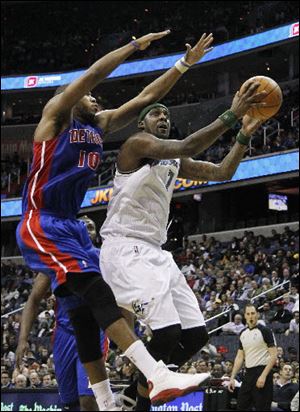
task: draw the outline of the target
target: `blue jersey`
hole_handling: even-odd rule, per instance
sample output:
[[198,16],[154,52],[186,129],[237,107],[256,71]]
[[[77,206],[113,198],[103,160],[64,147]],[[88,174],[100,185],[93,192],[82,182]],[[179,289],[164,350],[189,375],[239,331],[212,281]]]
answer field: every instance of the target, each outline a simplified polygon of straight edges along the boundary
[[[68,315],[67,313],[67,309],[72,309],[72,308],[69,302],[66,306],[66,301],[74,300],[74,303],[77,299],[79,302],[79,298],[74,296],[70,296],[63,298],[57,297],[56,295],[55,316],[55,329],[61,328],[65,331],[71,333],[69,334],[74,334],[74,330]],[[74,305],[75,308],[78,305]]]
[[45,211],[68,218],[75,218],[80,208],[91,179],[95,176],[95,172],[98,168],[100,164],[103,151],[103,129],[83,124],[76,120],[73,120],[70,126],[54,139],[42,142],[34,142],[33,150],[34,154],[30,174],[24,187],[22,205],[22,209],[23,215],[30,210],[38,210]]

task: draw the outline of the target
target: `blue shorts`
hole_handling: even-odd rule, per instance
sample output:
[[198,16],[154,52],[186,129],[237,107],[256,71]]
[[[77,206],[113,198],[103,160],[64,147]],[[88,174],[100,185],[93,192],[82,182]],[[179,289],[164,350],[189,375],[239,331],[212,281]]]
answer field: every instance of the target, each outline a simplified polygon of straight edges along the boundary
[[[59,389],[59,393],[62,401],[65,404],[76,402],[80,396],[93,396],[93,392],[91,388],[89,388],[89,381],[85,369],[79,359],[77,351],[75,336],[59,326],[55,331],[53,337],[53,356],[55,367],[55,373]],[[107,357],[109,346],[109,341],[105,334],[102,331],[100,335],[101,348],[105,360]]]
[[99,263],[99,251],[93,246],[89,236],[84,222],[74,219],[61,218],[49,213],[38,210],[32,210],[24,215],[17,228],[17,242],[26,263],[32,270],[41,272],[50,275],[51,279],[51,287],[53,291],[66,281],[66,274],[69,272],[95,272],[100,274]]

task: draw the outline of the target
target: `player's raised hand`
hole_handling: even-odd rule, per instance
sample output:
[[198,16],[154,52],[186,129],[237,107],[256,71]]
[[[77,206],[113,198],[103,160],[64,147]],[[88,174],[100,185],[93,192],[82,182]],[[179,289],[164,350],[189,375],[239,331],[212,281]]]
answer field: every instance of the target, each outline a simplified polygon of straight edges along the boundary
[[187,63],[191,65],[192,65],[198,62],[202,57],[213,49],[214,48],[209,46],[213,43],[213,36],[211,32],[208,36],[205,32],[199,40],[196,45],[192,48],[190,44],[186,44],[186,46],[187,50],[184,58]]
[[241,131],[245,136],[249,136],[253,134],[263,123],[263,121],[258,119],[253,118],[246,114],[246,115],[243,116],[242,123],[242,127]]
[[135,42],[139,45],[139,49],[141,50],[145,50],[151,43],[153,41],[158,40],[164,37],[170,33],[170,30],[166,30],[161,32],[155,33],[150,33],[141,37],[138,39],[133,38]]
[[251,107],[262,107],[266,105],[266,103],[262,101],[266,96],[268,92],[264,91],[257,93],[256,92],[261,83],[258,82],[251,82],[242,94],[239,90],[235,95],[230,110],[235,113],[235,115],[239,118],[243,117]]

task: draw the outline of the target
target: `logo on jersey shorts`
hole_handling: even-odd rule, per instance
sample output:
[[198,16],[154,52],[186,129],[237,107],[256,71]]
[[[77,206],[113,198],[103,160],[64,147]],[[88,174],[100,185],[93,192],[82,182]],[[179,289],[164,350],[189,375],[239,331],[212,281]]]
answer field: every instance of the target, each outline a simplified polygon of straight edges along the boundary
[[170,159],[172,160],[157,160],[152,163],[152,166],[160,165],[163,166],[176,166],[174,167],[179,168],[180,163],[176,160],[174,159]]
[[153,297],[150,302],[143,302],[139,299],[132,302],[132,308],[136,315],[140,318],[141,318],[145,317],[148,312],[147,307],[154,299]]

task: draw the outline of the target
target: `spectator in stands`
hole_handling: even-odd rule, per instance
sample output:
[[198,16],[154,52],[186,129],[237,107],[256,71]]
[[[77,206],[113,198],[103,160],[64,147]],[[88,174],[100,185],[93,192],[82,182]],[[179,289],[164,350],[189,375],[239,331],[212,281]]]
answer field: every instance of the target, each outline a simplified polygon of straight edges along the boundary
[[215,302],[216,298],[216,292],[212,291],[210,294],[210,297],[206,304],[205,308],[207,312],[209,312],[213,310],[213,303]]
[[47,375],[44,375],[42,379],[42,383],[41,387],[43,388],[47,388],[52,387],[52,383],[51,376],[50,374],[45,374]]
[[223,326],[222,331],[227,334],[232,334],[239,335],[241,331],[245,328],[245,326],[242,322],[242,315],[238,314],[237,313],[234,317],[234,321],[232,322],[230,322]]
[[251,283],[251,288],[248,292],[248,295],[247,296],[249,300],[258,295],[259,295],[260,292],[261,294],[260,288],[259,290],[258,285],[256,281],[254,280],[252,280]]
[[[289,267],[285,267],[282,272],[282,278],[283,276],[282,283],[283,283],[290,280],[291,276],[290,269]],[[289,283],[285,283],[287,284],[283,285],[283,289],[287,291],[288,293],[289,289]],[[277,264],[278,266],[282,266],[282,262],[278,262]]]
[[260,318],[266,323],[267,327],[268,325],[272,320],[275,314],[275,312],[271,307],[269,302],[265,302],[263,305],[263,307],[260,313]]
[[40,388],[42,386],[40,378],[38,374],[39,373],[32,371],[34,372],[30,372],[29,377],[30,384],[30,388]]
[[291,410],[290,408],[290,404],[295,395],[299,389],[299,385],[291,382],[293,375],[293,371],[291,365],[286,363],[281,366],[280,372],[280,376],[273,388],[273,394],[272,411],[287,411]]
[[226,360],[224,364],[224,375],[222,376],[230,377],[231,375],[231,374],[233,367],[233,361],[231,360]]
[[283,296],[283,298],[284,306],[283,306],[285,310],[286,310],[292,313],[293,308],[295,303],[290,297],[288,293]]
[[289,325],[289,329],[286,330],[285,335],[287,336],[291,333],[298,334],[299,336],[299,311],[295,311],[293,314],[294,318],[291,320]]
[[203,360],[200,359],[196,364],[197,373],[207,373],[208,371],[208,366],[207,361]]
[[7,371],[3,371],[1,374],[1,388],[3,389],[7,389],[11,388],[12,384],[11,383],[11,379],[8,372]]
[[277,349],[277,358],[280,360],[284,359],[284,351],[282,347],[280,346],[278,346]]
[[281,281],[279,277],[278,272],[275,270],[273,270],[271,274],[271,283],[273,287],[278,285],[282,282]]
[[27,380],[26,376],[22,375],[24,374],[20,374],[16,376],[15,381],[15,389],[22,389],[26,388],[27,384]]
[[276,321],[282,323],[289,323],[292,318],[292,313],[286,309],[284,309],[284,301],[278,300],[275,305],[276,305],[276,309],[275,314],[272,320],[272,322]]
[[298,361],[297,360],[297,358],[298,356],[296,348],[291,346],[291,347],[288,348],[288,352],[287,361],[292,362]]
[[1,357],[6,363],[7,366],[11,367],[14,365],[15,359],[15,355],[14,351],[11,350],[8,344],[8,343],[4,342],[2,346]]
[[192,365],[188,368],[187,373],[190,374],[196,374],[197,372],[196,368],[194,368],[196,367]]
[[238,300],[245,301],[243,300],[248,300],[248,290],[245,286],[244,284],[244,280],[243,279],[239,279],[237,283],[236,293],[235,298]]
[[224,373],[222,365],[219,363],[215,363],[212,370],[211,375],[214,378],[220,378],[222,377]]
[[[266,277],[262,279],[262,286],[260,290],[260,294],[261,293],[267,292],[270,289],[272,288],[271,282],[269,278]],[[274,291],[270,291],[272,292],[267,293],[262,297],[269,300],[273,300],[276,296],[276,292]]]
[[291,286],[290,293],[289,292],[289,297],[293,299],[295,302],[300,299],[299,298],[298,288],[295,286]]
[[45,364],[47,361],[49,357],[49,352],[47,348],[43,346],[41,346],[38,351],[38,360],[41,364]]

